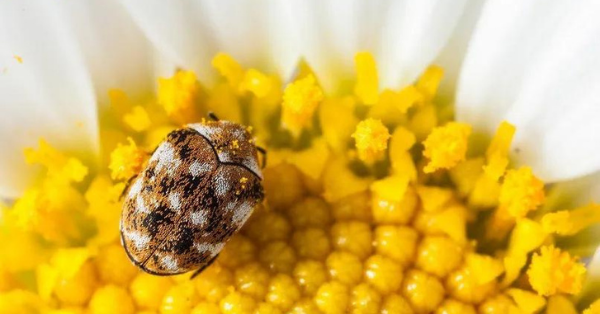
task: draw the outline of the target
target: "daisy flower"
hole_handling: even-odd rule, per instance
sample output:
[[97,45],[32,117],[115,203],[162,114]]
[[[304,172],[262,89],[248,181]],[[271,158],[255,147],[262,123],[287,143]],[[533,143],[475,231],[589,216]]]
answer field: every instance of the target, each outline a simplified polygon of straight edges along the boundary
[[[251,313],[600,313],[600,256],[598,248],[600,153],[600,65],[596,59],[600,52],[600,4],[593,1],[469,1],[236,1],[196,0],[168,2],[156,0],[59,1],[9,0],[0,2],[0,225],[0,313],[100,314],[105,313]],[[215,262],[193,280],[187,275],[163,277],[146,274],[131,264],[120,242],[121,195],[168,132],[205,119],[210,111],[220,118],[247,125],[258,144],[269,152],[263,182],[266,197],[240,231],[230,239]]]

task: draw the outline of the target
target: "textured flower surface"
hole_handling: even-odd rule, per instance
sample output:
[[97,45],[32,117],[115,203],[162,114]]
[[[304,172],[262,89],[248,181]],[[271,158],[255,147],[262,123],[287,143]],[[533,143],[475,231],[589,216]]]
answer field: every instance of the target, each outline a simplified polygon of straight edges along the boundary
[[[168,3],[154,0],[143,2],[38,3],[34,1],[0,2],[0,92],[0,134],[2,141],[0,191],[5,203],[0,203],[0,313],[98,314],[103,313],[561,313],[600,313],[600,264],[596,253],[600,206],[595,204],[600,162],[599,100],[596,95],[600,66],[593,55],[600,49],[599,5],[590,1],[576,8],[558,1],[536,1],[510,6],[503,1],[475,2],[324,2],[268,1],[264,3],[203,1]],[[143,273],[130,263],[119,241],[120,197],[129,179],[140,171],[159,142],[171,131],[206,118],[208,113],[250,126],[258,144],[269,151],[263,182],[266,196],[241,231],[230,239],[214,264],[192,280],[186,275],[163,277]]]

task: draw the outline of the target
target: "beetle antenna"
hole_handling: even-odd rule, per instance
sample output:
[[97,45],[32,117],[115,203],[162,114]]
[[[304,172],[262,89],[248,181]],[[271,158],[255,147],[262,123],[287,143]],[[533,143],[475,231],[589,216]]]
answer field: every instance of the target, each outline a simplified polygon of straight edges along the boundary
[[266,167],[267,159],[267,150],[262,147],[257,146],[256,148],[263,156],[263,161],[262,168],[264,168]]
[[207,114],[209,118],[216,122],[220,121],[220,119],[213,113],[215,112],[209,111],[211,112],[207,112],[209,113]]

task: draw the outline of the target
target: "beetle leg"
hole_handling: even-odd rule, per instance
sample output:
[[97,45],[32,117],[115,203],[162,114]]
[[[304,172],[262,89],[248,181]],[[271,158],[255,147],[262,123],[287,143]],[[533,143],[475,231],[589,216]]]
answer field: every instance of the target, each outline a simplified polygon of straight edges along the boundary
[[266,167],[267,159],[267,153],[266,149],[265,149],[261,147],[256,147],[256,150],[262,154],[263,155],[262,168],[264,168]]
[[119,201],[122,201],[123,198],[130,186],[134,179],[137,178],[138,174],[137,174],[128,179],[128,180],[125,187],[119,197]]
[[214,121],[218,122],[220,119],[214,114],[215,113],[211,111],[207,113],[208,117]]
[[205,269],[209,266],[214,263],[214,262],[217,258],[220,255],[218,254],[217,254],[208,262],[196,271],[191,275],[190,280],[194,279],[197,276]]

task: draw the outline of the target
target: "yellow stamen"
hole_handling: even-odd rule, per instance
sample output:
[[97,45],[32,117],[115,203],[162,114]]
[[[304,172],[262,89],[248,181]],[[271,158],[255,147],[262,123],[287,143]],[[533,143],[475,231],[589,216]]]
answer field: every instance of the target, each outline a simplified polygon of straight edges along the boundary
[[508,289],[507,294],[511,296],[518,308],[525,313],[538,313],[546,305],[546,301],[543,297],[531,292],[525,290],[517,289]]
[[486,153],[486,165],[483,167],[486,174],[495,180],[498,180],[504,173],[509,162],[508,156],[511,142],[515,132],[515,127],[504,120],[497,130],[495,135]]
[[377,103],[379,96],[378,75],[375,60],[371,53],[365,52],[355,54],[355,63],[357,76],[356,85],[354,91],[355,95],[365,104],[370,105]]
[[431,100],[436,94],[440,83],[444,75],[444,69],[438,66],[433,65],[429,66],[419,79],[416,85],[416,87],[423,95],[426,100]]
[[388,129],[384,126],[380,120],[373,119],[369,118],[360,122],[357,126],[355,132],[351,135],[355,140],[359,158],[366,162],[372,162],[382,158],[387,149],[388,141],[391,137]]
[[574,235],[586,228],[594,224],[600,223],[600,205],[596,204],[590,204],[586,206],[572,210],[559,211],[557,212],[547,214],[543,216],[541,222],[545,231],[548,233],[555,233],[564,236]]
[[600,300],[597,300],[588,307],[583,313],[584,314],[600,314]]
[[545,246],[541,248],[541,252],[533,255],[532,261],[527,273],[531,287],[541,295],[548,296],[559,293],[576,294],[580,292],[586,272],[586,268],[583,264],[578,262],[578,258],[572,257],[568,252],[564,252],[559,249],[552,246]]
[[28,148],[24,151],[27,163],[32,164],[41,164],[47,169],[48,175],[59,181],[66,179],[69,181],[81,182],[88,172],[88,168],[78,159],[66,156],[41,138],[39,141],[39,149]]
[[467,267],[471,270],[477,283],[481,285],[491,282],[501,275],[504,271],[504,267],[501,261],[497,259],[490,256],[482,255],[473,253],[469,253],[466,258],[466,263]]
[[531,168],[527,167],[522,167],[516,170],[509,170],[507,173],[501,188],[499,200],[501,210],[505,210],[510,216],[517,218],[525,217],[528,212],[535,209],[544,202],[545,197],[544,186],[543,182],[533,175]]
[[[554,295],[549,298],[546,311],[546,314],[577,314],[578,312],[575,307],[572,300],[570,300],[567,296],[561,295]],[[585,311],[584,314],[588,314]]]
[[128,144],[124,145],[120,143],[118,145],[111,154],[111,158],[109,168],[111,171],[111,177],[115,180],[127,180],[140,172],[147,156],[146,152],[138,148],[135,142],[130,138],[128,138]]
[[136,106],[132,108],[130,113],[126,114],[123,118],[123,122],[129,126],[132,129],[137,132],[141,132],[145,131],[149,129],[151,125],[151,121],[148,112],[141,106]]
[[296,81],[286,87],[283,97],[283,103],[282,122],[285,127],[290,130],[293,134],[298,135],[303,128],[310,125],[314,112],[319,104],[323,99],[323,93],[317,84],[313,75],[308,75],[306,77]]
[[430,173],[440,169],[450,169],[465,159],[467,150],[468,138],[471,132],[471,126],[461,123],[451,122],[441,127],[435,128],[423,143],[425,148],[423,154],[427,158],[429,159],[429,163],[425,166],[424,171]]
[[239,91],[242,93],[246,92],[250,92],[259,98],[265,97],[270,93],[272,86],[271,81],[269,77],[263,73],[255,69],[248,69],[245,73],[239,85]]
[[237,89],[244,76],[244,72],[242,67],[234,58],[229,55],[225,53],[218,53],[212,60],[212,66],[217,69],[220,74],[225,77],[230,85],[236,89]]
[[169,116],[179,123],[185,123],[197,120],[198,116],[196,110],[196,102],[200,92],[200,86],[193,71],[187,71],[179,70],[171,78],[159,78],[158,83],[158,102],[165,110]]
[[416,139],[414,134],[408,130],[402,127],[397,127],[391,137],[389,147],[389,155],[392,169],[395,174],[400,174],[405,175],[412,181],[416,181],[417,177],[417,170],[411,154],[410,150],[416,142]]

